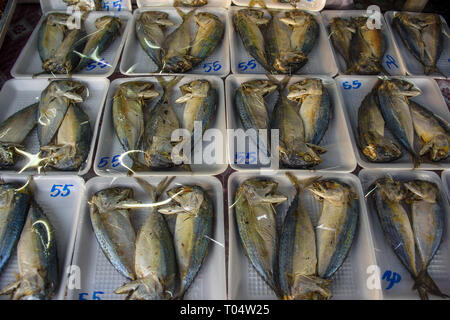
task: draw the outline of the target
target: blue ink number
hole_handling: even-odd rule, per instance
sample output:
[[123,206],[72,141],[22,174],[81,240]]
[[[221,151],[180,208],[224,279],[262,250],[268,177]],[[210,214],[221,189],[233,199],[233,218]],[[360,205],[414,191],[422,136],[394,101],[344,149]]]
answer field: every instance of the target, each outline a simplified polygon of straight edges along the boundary
[[[92,295],[92,300],[102,300],[100,296],[98,295],[103,294],[105,293],[101,291],[94,291]],[[87,293],[80,293],[79,296],[79,300],[88,300],[89,294]]]
[[395,59],[395,58],[390,55],[386,55],[386,66],[390,69],[392,69],[392,66],[396,68],[400,68],[399,67],[396,60]]
[[62,185],[54,184],[51,189],[50,192],[50,196],[54,198],[59,197],[68,197],[71,192],[70,187],[74,187],[74,185],[70,184],[66,184]]
[[117,0],[113,1],[109,0],[103,0],[103,9],[107,10],[105,11],[109,11],[111,10],[110,7],[112,4],[112,7],[117,9],[117,11],[121,11],[122,7],[122,1],[124,0]]
[[256,152],[236,152],[235,155],[234,163],[237,164],[256,164],[257,160],[256,156]]
[[239,70],[242,71],[247,71],[245,70],[250,69],[252,70],[256,68],[256,60],[252,59],[247,62],[240,62],[238,65]]
[[208,73],[212,71],[219,71],[222,67],[219,61],[215,61],[212,63],[204,63],[203,65],[203,69],[205,69],[205,72]]
[[102,58],[102,59],[98,61],[94,61],[88,64],[89,65],[85,68],[87,71],[91,71],[97,68],[97,67],[101,69],[102,69],[106,68],[109,64],[106,60]]
[[390,290],[394,285],[400,282],[402,278],[401,278],[400,274],[397,273],[390,270],[386,270],[383,275],[382,278],[382,280],[386,280],[388,283],[386,290]]
[[348,81],[343,82],[342,85],[345,90],[355,89],[359,89],[362,85],[362,83],[361,82],[357,80],[353,80],[351,83]]
[[[103,168],[107,166],[110,162],[112,168],[114,168],[120,165],[120,154],[112,157],[102,157],[99,162],[98,164],[98,168]],[[111,158],[111,162],[110,160]]]

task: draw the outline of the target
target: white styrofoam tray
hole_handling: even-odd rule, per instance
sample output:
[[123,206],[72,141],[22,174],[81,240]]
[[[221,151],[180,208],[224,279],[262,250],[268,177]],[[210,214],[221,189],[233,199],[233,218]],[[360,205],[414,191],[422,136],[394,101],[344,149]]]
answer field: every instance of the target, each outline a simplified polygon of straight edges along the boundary
[[[106,50],[100,55],[101,61],[96,64],[91,64],[81,71],[72,74],[71,77],[81,77],[85,78],[96,77],[108,77],[113,74],[119,61],[120,56],[131,26],[131,13],[127,11],[115,12],[112,11],[108,12],[95,11],[97,12],[90,12],[85,21],[84,26],[87,34],[95,33],[96,29],[94,23],[97,18],[108,15],[120,18],[124,22],[122,28],[120,36],[116,38]],[[29,78],[33,77],[42,78],[48,78],[52,77],[59,78],[66,78],[68,74],[51,74],[43,73],[42,65],[42,61],[39,55],[38,48],[38,39],[39,29],[46,16],[43,16],[24,47],[10,73],[16,78]]]
[[[103,189],[120,186],[133,188],[135,199],[150,204],[150,198],[133,178],[128,177],[116,178],[96,177],[87,182],[85,195],[82,204],[73,259],[73,264],[79,266],[81,270],[81,289],[68,290],[67,299],[78,300],[81,293],[89,293],[84,299],[91,300],[94,292],[103,292],[97,295],[102,299],[109,300],[125,299],[125,295],[115,295],[113,291],[128,282],[109,262],[100,248],[92,230],[88,202],[93,194]],[[169,187],[169,189],[180,184],[187,185],[199,185],[207,192],[214,204],[215,213],[214,234],[208,250],[208,254],[195,280],[185,296],[186,300],[213,299],[226,299],[224,222],[223,209],[223,192],[221,182],[213,177],[177,177]],[[131,212],[132,222],[138,231],[148,213],[148,209],[142,209]],[[145,180],[154,185],[161,181],[162,177],[146,177]]]
[[[146,7],[134,11],[132,22],[132,29],[127,40],[120,65],[120,72],[127,76],[152,75],[166,75],[171,73],[166,73],[158,72],[158,67],[142,48],[137,38],[135,30],[136,22],[141,13],[149,11],[160,11],[168,13],[169,17],[176,25],[167,28],[164,32],[166,37],[174,31],[182,23],[182,19],[178,13],[176,8],[172,7]],[[223,40],[218,44],[213,53],[194,68],[184,74],[194,74],[215,75],[224,77],[229,74],[230,70],[229,57],[229,46],[227,34],[227,29],[231,27],[227,23],[227,10],[223,8],[213,7],[200,7],[196,9],[195,13],[208,12],[217,16],[225,25]],[[191,32],[194,38],[197,28],[196,23],[192,22],[191,28]],[[194,9],[188,8],[181,8],[182,11],[186,13]]]
[[442,182],[447,194],[449,200],[450,202],[450,170],[444,170],[441,174],[441,176]]
[[[310,12],[315,18],[319,25],[319,36],[314,47],[308,55],[308,63],[294,74],[311,75],[321,75],[334,76],[339,72],[332,52],[331,45],[327,37],[327,33],[323,25],[321,15],[316,12]],[[233,74],[266,74],[267,72],[246,50],[239,35],[235,29],[233,23],[233,17],[236,12],[243,9],[242,7],[231,7],[229,10],[228,24],[230,48],[231,52],[231,69]],[[258,9],[264,11],[265,15],[269,19],[270,15],[267,10]],[[252,59],[256,65],[249,63]]]
[[[394,43],[405,67],[407,74],[414,76],[424,75],[424,69],[422,65],[408,50],[401,39],[399,35],[392,25],[392,22],[394,15],[398,11],[389,11],[385,13],[385,18],[389,31],[393,36]],[[442,52],[436,64],[438,68],[446,77],[450,77],[450,64],[448,60],[450,56],[450,41],[446,35],[450,34],[450,30],[444,18],[440,16],[442,22],[443,40]],[[442,74],[436,72],[428,76],[436,78],[444,78]],[[413,15],[417,15],[419,13],[408,12]]]
[[[325,6],[327,0],[298,0],[295,6],[297,9],[313,11],[321,11]],[[267,8],[272,9],[291,9],[294,7],[289,3],[282,3],[278,0],[262,0]],[[237,6],[245,7],[249,6],[251,0],[233,0],[233,4]],[[262,7],[258,2],[259,1],[255,1],[255,7]]]
[[[35,200],[42,209],[54,227],[57,245],[59,284],[53,299],[59,300],[64,299],[66,284],[68,276],[68,271],[72,257],[80,206],[83,192],[84,192],[84,182],[82,178],[74,176],[37,176],[33,178],[31,186]],[[15,248],[3,271],[0,275],[0,288],[3,288],[10,283],[16,281],[15,273],[19,273],[18,266],[17,250]],[[28,176],[7,174],[9,175],[1,175],[1,179],[7,183],[15,183],[24,184],[28,181]],[[60,185],[59,189],[62,190],[63,186],[68,185],[70,192],[67,196],[57,195],[57,191],[51,189],[56,185]],[[2,300],[9,299],[9,296],[0,296]]]
[[[376,265],[375,255],[370,232],[362,188],[358,178],[351,174],[345,174],[321,172],[320,176],[325,179],[331,178],[348,184],[356,191],[359,197],[360,212],[357,231],[351,248],[347,258],[341,267],[332,278],[332,283],[329,287],[333,295],[332,299],[348,299],[352,300],[367,299],[382,299],[381,291],[373,288],[369,289],[366,284],[368,276],[367,270],[369,266]],[[254,269],[244,253],[234,215],[235,211],[229,208],[229,253],[228,276],[228,290],[230,299],[244,299],[253,300],[276,299],[275,295]],[[286,175],[266,176],[278,182],[278,191],[288,197],[288,201],[275,207],[278,225],[280,227],[290,204],[295,196],[295,190]],[[250,178],[264,177],[265,176],[239,172],[235,172],[228,179],[228,203],[230,207],[233,203],[236,192],[241,183]],[[311,214],[313,225],[316,225],[321,206],[308,190],[302,199],[306,209]],[[296,173],[295,177],[302,180],[316,175],[309,173]]]
[[[60,171],[49,168],[42,171],[50,175],[74,175],[72,174],[84,175],[89,171],[93,157],[95,143],[104,103],[109,85],[109,79],[91,78],[75,80],[81,82],[88,88],[89,94],[83,103],[78,104],[89,117],[92,133],[92,137],[89,155],[84,164],[76,171]],[[46,79],[31,79],[25,80],[15,79],[11,79],[4,84],[0,92],[0,101],[2,101],[2,114],[0,117],[0,121],[3,121],[16,112],[34,103],[39,102],[42,91],[51,83]],[[36,127],[30,133],[24,142],[25,149],[28,153],[35,154],[39,153],[39,144]],[[11,169],[1,171],[5,173],[15,173],[21,170],[27,162],[25,158],[21,157],[16,163],[16,165]],[[33,171],[27,171],[24,173],[34,172],[38,172],[34,169]]]
[[[436,173],[429,171],[421,171],[417,170],[411,171],[373,170],[364,169],[358,174],[366,196],[376,180],[387,175],[396,180],[404,181],[416,179],[420,179],[432,182],[439,186],[440,192],[441,204],[445,211],[444,232],[442,242],[435,256],[428,267],[429,274],[443,293],[450,293],[450,248],[449,243],[450,221],[450,215],[446,192],[442,186],[441,181]],[[410,275],[393,251],[385,237],[381,228],[372,195],[366,197],[371,233],[373,238],[376,258],[380,271],[381,279],[387,270],[395,272],[401,276],[401,281],[388,290],[386,290],[389,284],[387,280],[381,280],[384,299],[419,299],[418,293],[412,289],[414,283]],[[437,297],[430,295],[431,300]]]
[[[330,121],[329,126],[319,146],[326,148],[328,151],[321,155],[323,162],[311,170],[322,170],[340,172],[352,172],[356,167],[356,161],[342,107],[335,81],[331,77],[315,76],[311,76],[311,78],[318,78],[322,80],[329,93],[332,106],[332,117]],[[229,129],[243,129],[241,122],[235,108],[235,93],[241,84],[248,81],[258,79],[268,79],[263,75],[230,75],[226,80],[227,121]],[[238,146],[236,141],[232,143],[232,136],[228,134],[228,160],[232,168],[236,170],[250,170],[269,169],[269,165],[264,166],[259,162],[255,164],[245,164],[237,162],[235,158]],[[274,92],[266,98],[266,103],[270,116],[277,101],[278,94]],[[308,77],[300,76],[293,76],[289,81],[288,86],[292,84]],[[248,139],[249,146],[247,150],[258,150],[253,140]],[[285,76],[274,76],[280,81]]]
[[[360,166],[369,169],[388,169],[405,170],[414,168],[411,156],[405,150],[403,156],[399,159],[395,161],[387,163],[374,163],[367,161],[365,157],[360,151],[358,145],[358,132],[357,128],[358,116],[358,110],[364,98],[372,89],[378,80],[378,76],[340,76],[336,78],[337,86],[341,94],[348,125],[351,133],[351,137],[357,160]],[[410,99],[422,105],[446,121],[450,121],[450,113],[439,88],[435,81],[431,78],[427,77],[407,77],[403,79],[411,82],[421,90],[422,94]],[[419,168],[429,170],[441,170],[446,168],[450,168],[450,157],[440,162],[434,163],[429,161],[422,163]],[[346,88],[353,87],[350,89],[344,89],[344,83]],[[416,143],[418,143],[418,139],[416,135]],[[419,150],[418,145],[415,150]]]
[[[393,75],[405,75],[405,69],[402,60],[398,58],[399,55],[393,43],[392,36],[386,26],[386,23],[382,15],[380,14],[381,31],[385,40],[386,51],[382,59],[382,65],[386,71]],[[326,10],[321,12],[322,20],[328,35],[329,35],[329,25],[331,20],[336,17],[340,17],[348,19],[355,17],[367,17],[367,11],[363,10]],[[344,59],[335,49],[331,42],[331,46],[340,74],[345,74],[347,67]]]
[[[102,6],[102,10],[107,11],[132,11],[132,5],[131,0],[103,0]],[[40,0],[42,12],[46,13],[50,11],[63,11],[67,10],[69,12],[73,10],[73,6],[69,6],[62,0]]]
[[[173,6],[175,2],[174,0],[136,0],[136,1],[138,8],[146,7],[165,6]],[[207,0],[208,3],[204,6],[215,7],[229,8],[231,4],[231,0]]]
[[[154,83],[155,89],[160,92],[160,96],[151,102],[151,108],[156,105],[162,94],[162,89],[155,77],[144,77],[140,78],[124,78],[116,79],[111,83],[105,105],[105,110],[99,136],[99,141],[94,162],[94,170],[96,174],[101,176],[120,175],[126,175],[132,164],[131,160],[128,156],[124,156],[125,166],[118,164],[120,163],[112,158],[118,159],[124,151],[115,133],[112,118],[112,109],[113,99],[120,84],[131,81],[148,81]],[[203,151],[212,146],[219,149],[222,145],[222,159],[220,163],[208,165],[207,164],[191,164],[192,172],[187,171],[180,168],[174,168],[161,171],[142,171],[136,172],[136,175],[166,175],[171,172],[180,175],[190,175],[194,174],[209,175],[214,175],[224,172],[227,166],[226,133],[225,104],[223,80],[218,77],[193,75],[188,75],[183,77],[179,83],[174,87],[172,98],[172,105],[182,126],[182,117],[184,109],[184,104],[178,104],[174,101],[181,96],[180,86],[197,79],[201,79],[208,80],[217,91],[218,97],[218,103],[214,121],[212,121],[210,128],[214,128],[220,130],[222,137],[221,141],[203,141],[202,146]],[[192,154],[192,163],[196,158],[202,155],[201,149],[196,151],[199,151]],[[165,77],[166,81],[172,77]]]

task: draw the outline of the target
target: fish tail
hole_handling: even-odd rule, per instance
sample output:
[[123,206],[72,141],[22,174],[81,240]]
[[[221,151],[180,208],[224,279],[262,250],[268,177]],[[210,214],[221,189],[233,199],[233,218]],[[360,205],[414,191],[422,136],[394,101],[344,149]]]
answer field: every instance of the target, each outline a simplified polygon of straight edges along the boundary
[[196,8],[189,11],[190,12],[184,13],[177,5],[175,8],[180,16],[183,20],[184,21],[188,20],[195,12],[196,10]]
[[414,290],[417,290],[419,295],[422,300],[428,300],[428,295],[430,294],[443,298],[450,298],[450,296],[442,292],[428,273],[427,269],[426,269],[420,273],[415,280],[415,283],[413,287]]
[[164,95],[169,95],[173,89],[179,82],[182,78],[182,76],[174,76],[176,77],[171,77],[173,78],[167,81],[162,77],[157,77],[157,79],[159,83],[163,88],[164,92]]
[[267,9],[267,7],[264,1],[262,0],[250,0],[249,5],[248,3],[248,7],[256,7],[258,5],[264,9]]
[[286,172],[286,175],[297,190],[303,190],[314,182],[321,179],[323,177],[319,176],[315,176],[304,179],[305,180],[300,180],[296,177],[290,172]]
[[427,75],[429,75],[433,73],[437,73],[446,78],[448,77],[436,66],[424,66],[424,73]]
[[270,74],[266,74],[267,78],[271,81],[275,83],[278,87],[279,92],[280,91],[282,91],[285,89],[291,78],[291,76],[289,75],[286,76],[280,81],[274,76]]
[[412,157],[414,169],[418,168],[420,165],[422,161],[418,155],[414,154],[412,154]]

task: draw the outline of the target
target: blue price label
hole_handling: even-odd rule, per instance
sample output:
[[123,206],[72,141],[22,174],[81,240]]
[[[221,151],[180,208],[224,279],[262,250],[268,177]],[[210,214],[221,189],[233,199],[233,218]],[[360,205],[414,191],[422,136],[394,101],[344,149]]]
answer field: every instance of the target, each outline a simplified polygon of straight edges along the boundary
[[388,287],[387,285],[386,290],[388,290],[392,289],[393,286],[401,281],[402,277],[397,273],[390,270],[386,270],[383,275],[382,278],[383,281],[384,279],[387,283],[388,281]]
[[122,7],[122,1],[124,0],[103,0],[103,9],[105,9],[107,11],[113,10],[110,8],[113,8],[117,10],[117,11],[121,11]]
[[75,186],[71,184],[58,185],[60,184],[54,184],[51,189],[50,192],[50,196],[54,198],[59,197],[65,197],[69,196],[71,192],[70,188]]
[[110,165],[110,166],[114,168],[120,165],[121,164],[120,159],[121,154],[119,154],[112,157],[102,157],[99,162],[97,166],[99,167],[97,168],[105,168],[109,163]]
[[[100,296],[101,294],[105,294],[104,293],[103,291],[94,291],[92,295],[92,300],[102,300]],[[79,296],[79,300],[89,300],[89,293],[80,293]]]
[[390,69],[395,68],[399,68],[399,67],[395,58],[388,54],[387,56],[386,54],[386,66]]
[[215,61],[211,63],[205,63],[203,64],[203,68],[207,74],[212,71],[218,72],[222,67],[222,66],[219,61]]
[[342,83],[342,85],[345,90],[358,89],[362,86],[362,84],[361,82],[357,80],[353,80],[352,82],[346,81]]
[[238,65],[239,70],[242,71],[251,70],[255,69],[257,65],[256,64],[256,60],[253,59],[246,62],[240,62]]
[[94,61],[88,64],[88,66],[84,70],[91,71],[97,68],[103,69],[110,65],[109,64],[103,57],[102,59],[98,61]]
[[236,152],[235,154],[235,158],[234,160],[235,164],[255,164],[257,163],[256,152]]

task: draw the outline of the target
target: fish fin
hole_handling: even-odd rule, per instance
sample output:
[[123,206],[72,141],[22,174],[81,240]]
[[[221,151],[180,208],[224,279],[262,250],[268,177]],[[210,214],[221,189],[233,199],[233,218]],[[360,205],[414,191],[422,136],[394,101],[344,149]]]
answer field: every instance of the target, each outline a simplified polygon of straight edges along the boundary
[[428,294],[430,294],[443,298],[450,298],[450,296],[442,292],[428,273],[427,269],[424,269],[418,276],[415,280],[415,285],[414,283],[413,289],[418,290],[418,292],[422,300],[428,300]]
[[429,152],[431,150],[433,143],[432,145],[432,141],[431,141],[427,143],[423,145],[423,146],[419,152],[419,155],[422,156]]
[[21,283],[21,279],[18,279],[18,280],[9,284],[4,288],[1,290],[0,291],[0,295],[5,295],[12,294],[17,290]]
[[156,276],[150,275],[144,278],[132,281],[115,290],[114,293],[119,294],[127,294],[126,300],[160,300],[164,299],[165,294],[163,291],[163,286],[159,279]]

